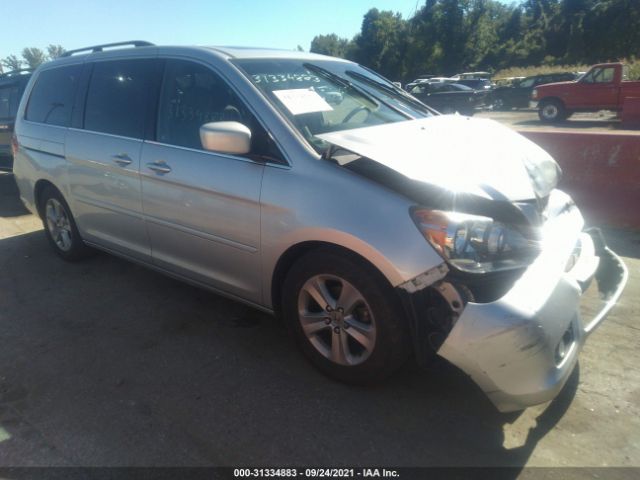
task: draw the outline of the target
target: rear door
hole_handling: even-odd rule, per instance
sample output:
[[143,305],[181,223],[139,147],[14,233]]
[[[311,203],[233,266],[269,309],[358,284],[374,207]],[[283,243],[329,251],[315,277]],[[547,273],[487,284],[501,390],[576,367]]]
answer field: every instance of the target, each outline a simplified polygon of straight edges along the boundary
[[[158,108],[155,141],[145,141],[142,153],[141,172],[144,213],[152,246],[153,262],[161,268],[255,302],[261,302],[261,291],[259,250],[260,244],[260,189],[265,163],[260,155],[266,137],[250,111],[221,77],[207,66],[189,60],[167,59]],[[206,151],[202,148],[199,133],[200,125],[217,121],[238,121],[252,129],[254,155],[241,156]]]
[[150,261],[150,247],[142,212],[141,189],[139,174],[140,157],[149,109],[154,104],[160,72],[157,60],[152,58],[102,60],[87,65],[89,82],[82,94],[86,97],[83,113],[75,128],[70,128],[66,138],[66,152],[69,163],[69,180],[77,224],[84,239],[133,258]]

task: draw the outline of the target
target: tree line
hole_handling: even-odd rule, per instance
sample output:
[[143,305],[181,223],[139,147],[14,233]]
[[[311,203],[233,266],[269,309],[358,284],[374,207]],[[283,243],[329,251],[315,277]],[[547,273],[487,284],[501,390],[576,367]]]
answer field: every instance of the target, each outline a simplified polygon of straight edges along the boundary
[[66,50],[60,45],[51,44],[47,46],[46,51],[39,48],[32,47],[23,49],[21,53],[21,57],[12,54],[0,60],[0,63],[6,72],[17,70],[24,68],[29,68],[34,69],[46,61],[60,57]]
[[545,65],[586,64],[635,58],[640,55],[640,0],[523,0],[508,6],[496,0],[426,0],[411,18],[404,19],[399,13],[370,9],[364,16],[360,32],[351,39],[339,37],[335,34],[317,35],[311,42],[311,52],[347,58],[374,69],[392,80],[409,80],[424,74],[451,75],[463,71],[495,71],[507,68]]

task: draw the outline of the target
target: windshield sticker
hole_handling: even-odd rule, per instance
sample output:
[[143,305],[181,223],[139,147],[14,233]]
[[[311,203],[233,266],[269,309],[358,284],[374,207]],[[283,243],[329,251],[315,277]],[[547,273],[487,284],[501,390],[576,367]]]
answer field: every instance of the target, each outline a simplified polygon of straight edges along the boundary
[[332,111],[333,109],[317,92],[312,89],[289,89],[287,90],[274,90],[273,93],[285,106],[293,115],[297,115],[317,112]]
[[254,74],[252,77],[256,84],[265,84],[288,83],[296,82],[299,83],[321,83],[321,79],[316,76],[310,74],[294,73],[283,73],[281,74]]

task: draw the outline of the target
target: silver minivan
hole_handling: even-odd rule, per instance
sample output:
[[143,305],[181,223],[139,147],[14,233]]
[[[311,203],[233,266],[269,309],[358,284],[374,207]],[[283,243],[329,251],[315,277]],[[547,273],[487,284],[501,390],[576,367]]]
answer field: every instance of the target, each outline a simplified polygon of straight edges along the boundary
[[[159,47],[139,41],[76,50],[40,67],[31,78],[19,108],[13,142],[16,179],[24,205],[42,217],[48,242],[62,258],[76,261],[98,248],[283,317],[304,353],[322,372],[342,381],[361,383],[379,380],[394,371],[411,355],[425,365],[438,354],[466,372],[503,412],[553,399],[569,377],[587,335],[597,327],[618,299],[628,277],[624,264],[606,245],[598,230],[584,230],[584,219],[569,196],[556,188],[561,172],[553,158],[514,131],[488,120],[438,114],[376,73],[349,61],[301,52],[241,48]],[[580,300],[594,278],[605,302],[593,319],[580,317]]]

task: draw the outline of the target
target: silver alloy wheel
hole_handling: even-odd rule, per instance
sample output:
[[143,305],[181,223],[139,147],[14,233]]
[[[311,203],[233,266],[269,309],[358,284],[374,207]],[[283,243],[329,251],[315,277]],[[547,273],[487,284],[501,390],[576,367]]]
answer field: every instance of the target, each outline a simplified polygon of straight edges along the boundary
[[542,110],[542,114],[544,118],[551,120],[553,120],[557,118],[559,113],[558,107],[554,104],[552,103],[548,103],[543,106]]
[[298,295],[298,316],[304,334],[316,350],[329,360],[340,365],[353,366],[364,362],[373,351],[376,339],[376,326],[373,314],[362,294],[349,282],[335,275],[322,274],[314,276],[304,284]]
[[70,250],[72,246],[72,235],[70,221],[64,206],[55,198],[49,198],[46,203],[45,208],[45,215],[47,228],[51,236],[55,243],[62,251],[66,252]]

